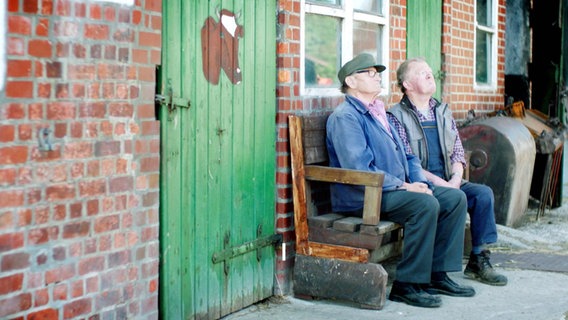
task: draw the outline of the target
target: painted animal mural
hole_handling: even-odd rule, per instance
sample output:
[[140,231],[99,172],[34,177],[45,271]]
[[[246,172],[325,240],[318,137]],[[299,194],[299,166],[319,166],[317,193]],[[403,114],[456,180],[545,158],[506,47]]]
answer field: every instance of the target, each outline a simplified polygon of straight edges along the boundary
[[220,77],[220,70],[222,69],[233,84],[238,84],[242,81],[242,76],[238,58],[239,40],[244,34],[243,27],[237,23],[240,13],[235,14],[229,10],[223,9],[220,12],[217,7],[216,14],[219,20],[217,23],[213,17],[207,17],[201,31],[202,57],[203,62],[202,67],[205,78],[212,84],[217,85]]

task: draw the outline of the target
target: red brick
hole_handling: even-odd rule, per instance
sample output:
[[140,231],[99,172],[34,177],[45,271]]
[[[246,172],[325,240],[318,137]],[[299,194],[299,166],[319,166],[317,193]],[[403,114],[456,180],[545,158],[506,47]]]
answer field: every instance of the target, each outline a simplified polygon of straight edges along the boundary
[[77,142],[73,143],[70,143],[65,146],[64,153],[64,158],[71,159],[80,159],[91,158],[93,155],[93,148],[92,143],[88,142]]
[[86,39],[97,40],[108,40],[109,38],[109,28],[107,25],[95,24],[85,24],[84,29],[84,36]]
[[19,10],[19,0],[8,0],[7,2],[7,6],[8,12],[18,12]]
[[74,119],[77,113],[76,108],[74,103],[66,102],[54,102],[47,105],[47,118],[51,120],[63,120]]
[[78,203],[73,203],[69,205],[69,217],[72,218],[78,218],[82,216],[82,211],[83,206],[82,202],[76,202]]
[[144,9],[148,11],[152,11],[157,13],[161,13],[162,6],[161,5],[161,0],[146,0],[145,3]]
[[[68,72],[68,76],[70,79],[81,80],[93,80],[96,74],[96,67],[92,65],[71,65],[67,64]],[[100,83],[95,82],[90,84],[91,86],[90,91],[94,91],[91,95],[92,98],[96,98],[100,96],[96,95],[94,93],[98,92],[98,86],[100,86]]]
[[0,125],[0,142],[10,142],[14,141],[15,135],[15,127],[12,125]]
[[0,299],[0,318],[4,318],[9,315],[21,312],[27,310],[31,307],[32,297],[30,293],[24,293],[19,295],[4,299]]
[[58,16],[69,16],[71,13],[71,1],[57,1],[56,4],[55,10],[55,14]]
[[49,270],[45,272],[45,284],[48,285],[48,284],[60,282],[71,278],[75,276],[75,266],[71,264],[67,264],[69,265],[63,265],[59,266],[54,269]]
[[105,258],[101,256],[96,257],[86,258],[85,258],[78,262],[78,271],[79,275],[83,275],[94,272],[100,272],[104,270],[105,268]]
[[85,97],[86,92],[85,87],[85,85],[81,83],[76,83],[72,84],[72,97],[78,98],[82,98]]
[[160,165],[160,158],[158,157],[145,157],[147,158],[142,158],[140,161],[140,172],[154,172],[159,171]]
[[28,107],[28,118],[31,120],[43,119],[43,104],[41,103],[31,103]]
[[[99,157],[111,155],[116,155],[120,153],[121,151],[121,145],[120,141],[98,141],[100,142],[95,142],[95,153],[94,153],[96,157]],[[111,187],[112,189],[112,184]]]
[[0,280],[0,295],[3,295],[21,290],[22,289],[23,281],[23,273],[18,273],[9,276],[1,277]]
[[28,42],[28,53],[32,56],[38,57],[49,58],[52,56],[52,46],[49,40],[33,40],[33,39]]
[[62,69],[63,67],[61,62],[57,61],[53,61],[51,62],[47,62],[46,65],[46,74],[48,78],[61,78],[62,74]]
[[142,197],[142,206],[147,207],[153,206],[159,203],[159,193],[157,192],[151,192],[144,194]]
[[99,200],[94,199],[96,200],[91,200],[87,201],[87,216],[90,216],[95,215],[99,213]]
[[155,69],[152,67],[147,67],[142,66],[138,67],[138,79],[139,81],[154,82],[156,74],[155,73]]
[[72,48],[72,51],[75,58],[86,58],[87,56],[86,51],[87,53],[86,47],[80,44],[74,44]]
[[27,13],[31,13],[33,14],[38,12],[39,4],[38,5],[39,0],[28,0],[23,2],[23,12]]
[[33,98],[33,82],[29,81],[8,81],[6,84],[5,91],[6,97],[11,98]]
[[119,227],[119,219],[118,215],[111,215],[113,216],[108,216],[100,218],[99,218],[95,221],[94,230],[97,233],[110,232],[108,231],[117,230]]
[[58,310],[54,309],[45,309],[31,313],[27,316],[27,320],[58,320],[59,318],[59,314]]
[[17,173],[15,168],[7,168],[5,169],[0,169],[0,186],[4,186],[13,185],[15,184],[16,178]]
[[[28,148],[25,146],[16,146],[10,147],[0,148],[0,164],[17,164],[26,162],[28,158]],[[2,200],[0,200],[0,205],[1,207]]]
[[66,43],[57,43],[55,47],[56,57],[68,57],[70,52],[70,44]]
[[54,200],[60,200],[71,199],[75,198],[75,187],[71,185],[66,184],[62,184],[64,185],[48,186],[46,189],[46,199],[51,201]]
[[82,280],[77,280],[79,281],[74,281],[71,285],[71,297],[75,298],[80,297],[84,295],[84,291],[83,286],[84,288],[84,281]]
[[112,178],[109,182],[109,191],[112,193],[116,193],[123,192],[132,191],[134,186],[133,179],[133,178],[129,176],[124,176],[126,177],[122,177]]
[[66,251],[65,247],[54,247],[52,251],[52,256],[55,261],[64,261],[66,257]]
[[[0,208],[4,208],[17,207],[22,206],[24,203],[24,191],[22,190],[0,190]],[[0,148],[0,159],[2,154]]]
[[68,87],[70,85],[66,84],[56,84],[55,95],[58,99],[68,98],[69,94],[67,93],[69,92]]
[[49,20],[44,18],[40,18],[39,20],[38,18],[38,23],[36,24],[36,28],[35,32],[37,36],[44,37],[48,36],[49,34],[49,28],[50,22]]
[[24,209],[19,212],[18,213],[18,226],[27,226],[31,224],[32,218],[32,210],[30,209]]
[[116,19],[116,12],[115,8],[107,6],[108,7],[104,7],[103,11],[104,17],[104,19],[110,22],[114,22]]
[[142,31],[140,32],[139,33],[139,45],[143,47],[153,47],[160,48],[161,46],[161,37],[159,33],[153,32],[146,32]]
[[30,257],[28,253],[22,252],[17,252],[19,253],[7,254],[2,257],[1,270],[3,272],[11,271],[26,268],[30,266]]
[[89,234],[90,224],[89,222],[84,221],[82,222],[77,222],[66,224],[63,228],[63,239],[78,238],[87,236]]
[[30,35],[31,33],[31,19],[27,17],[11,15],[9,15],[8,18],[8,33],[18,34],[25,35]]
[[75,17],[79,17],[84,18],[86,17],[87,8],[85,3],[75,3]]
[[10,77],[30,77],[31,75],[32,66],[32,62],[29,60],[9,60],[7,64],[7,76]]
[[[43,288],[45,289],[40,289],[34,292],[34,307],[42,306],[47,304],[49,301],[49,292],[47,288]],[[59,318],[52,318],[48,317],[49,312],[47,311],[50,310],[54,310],[52,309],[47,309],[45,310],[39,311],[38,312],[38,318],[34,318],[37,319],[44,319],[44,318],[41,317],[44,316],[44,311],[45,311],[45,315],[46,317],[45,319],[57,319]],[[28,319],[33,316],[34,313],[31,313]],[[57,315],[57,313],[54,314]]]
[[94,293],[99,291],[99,283],[98,276],[94,276],[86,279],[86,293]]
[[160,123],[157,121],[143,121],[141,125],[142,125],[142,129],[141,133],[144,135],[158,135],[160,132]]
[[32,130],[33,128],[31,124],[22,124],[18,126],[18,136],[19,140],[24,141],[30,140],[32,137]]
[[87,181],[83,181],[79,182],[79,193],[81,197],[94,196],[101,195],[105,193],[106,192],[106,188],[104,180],[97,180],[91,181],[85,180]]
[[67,299],[68,293],[68,289],[66,284],[64,283],[59,283],[58,285],[57,283],[53,289],[53,300],[58,301],[58,300],[62,300],[63,301]]
[[28,236],[28,242],[30,245],[41,244],[48,242],[50,237],[48,228],[37,228],[29,231]]
[[88,298],[83,298],[85,299],[76,300],[64,305],[63,310],[64,315],[64,319],[70,319],[75,318],[81,315],[91,312],[92,308],[92,301]]
[[23,39],[19,38],[9,37],[7,40],[7,54],[11,55],[22,56],[24,55],[25,49],[25,42]]

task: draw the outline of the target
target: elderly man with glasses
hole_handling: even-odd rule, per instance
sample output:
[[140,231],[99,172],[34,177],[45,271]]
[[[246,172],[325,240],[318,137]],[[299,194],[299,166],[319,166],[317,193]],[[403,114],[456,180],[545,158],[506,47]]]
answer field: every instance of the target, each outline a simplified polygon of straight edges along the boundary
[[[345,99],[327,119],[327,144],[331,166],[336,167],[385,173],[381,209],[381,217],[401,224],[404,228],[404,239],[403,252],[396,269],[396,277],[389,295],[390,300],[421,307],[440,307],[442,302],[438,294],[465,297],[475,296],[473,287],[459,285],[448,277],[447,272],[461,271],[467,203],[465,195],[460,189],[433,186],[424,175],[418,158],[405,152],[404,146],[395,128],[388,122],[384,106],[379,96],[382,89],[380,73],[386,69],[369,54],[360,54],[343,66],[339,71],[338,76]],[[361,217],[364,199],[364,191],[361,187],[337,184],[332,186],[332,206],[334,211]]]

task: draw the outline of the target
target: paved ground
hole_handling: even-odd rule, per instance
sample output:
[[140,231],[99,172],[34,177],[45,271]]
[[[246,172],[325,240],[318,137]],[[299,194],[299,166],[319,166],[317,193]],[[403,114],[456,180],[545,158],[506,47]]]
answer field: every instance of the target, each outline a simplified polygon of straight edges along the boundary
[[[568,166],[565,161],[564,168],[563,207],[545,211],[545,215],[536,220],[536,210],[528,210],[524,225],[514,229],[498,225],[499,241],[492,246],[492,261],[495,268],[509,278],[509,285],[502,287],[489,286],[465,278],[461,272],[449,274],[457,282],[473,286],[478,294],[471,298],[460,298],[441,296],[443,301],[442,307],[435,309],[418,308],[387,300],[383,310],[366,310],[344,302],[326,300],[308,301],[297,299],[292,296],[275,297],[225,317],[226,320],[270,319],[274,320],[297,319],[329,320],[334,319],[358,320],[363,319],[378,319],[465,320],[489,320],[493,319],[506,320],[568,320]],[[383,264],[391,279],[396,260]]]

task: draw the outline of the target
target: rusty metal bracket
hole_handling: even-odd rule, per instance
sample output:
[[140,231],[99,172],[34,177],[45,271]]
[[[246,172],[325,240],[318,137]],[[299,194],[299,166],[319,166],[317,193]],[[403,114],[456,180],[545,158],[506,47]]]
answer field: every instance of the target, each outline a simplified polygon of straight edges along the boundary
[[238,246],[233,247],[217,252],[212,255],[212,262],[216,264],[233,258],[264,247],[272,245],[276,245],[282,241],[282,234],[274,234],[272,235],[264,236]]

